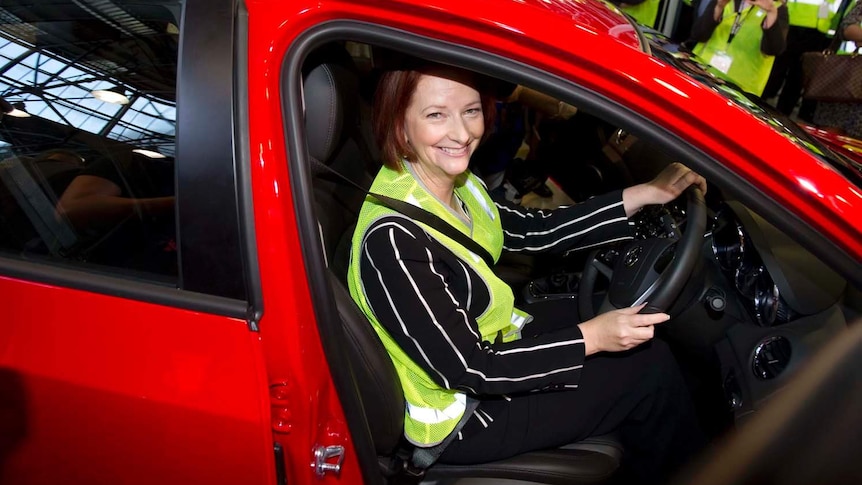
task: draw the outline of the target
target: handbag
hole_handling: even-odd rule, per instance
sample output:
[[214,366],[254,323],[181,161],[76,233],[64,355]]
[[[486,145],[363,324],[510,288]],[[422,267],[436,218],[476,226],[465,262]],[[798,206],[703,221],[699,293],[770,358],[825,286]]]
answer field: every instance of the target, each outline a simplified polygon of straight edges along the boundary
[[[858,103],[862,102],[862,58],[858,44],[853,54],[838,54],[837,50],[843,40],[843,36],[839,27],[827,49],[821,52],[805,52],[802,56],[803,86],[802,98],[816,101]],[[836,24],[840,26],[849,4],[849,0],[843,0],[837,12],[841,12]]]
[[813,52],[803,53],[802,61],[804,93],[803,98],[817,101],[858,103],[862,101],[862,59],[858,46],[854,53],[848,54],[838,54],[833,51]]

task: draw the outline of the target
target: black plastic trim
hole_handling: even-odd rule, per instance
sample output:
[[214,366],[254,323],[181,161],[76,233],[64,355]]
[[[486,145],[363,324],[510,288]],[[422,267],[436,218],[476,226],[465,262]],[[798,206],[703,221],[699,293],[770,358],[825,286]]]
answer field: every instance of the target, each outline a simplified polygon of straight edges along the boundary
[[247,93],[248,89],[248,12],[244,2],[240,1],[238,5],[235,20],[235,41],[234,56],[236,60],[234,72],[234,117],[236,121],[234,128],[237,192],[239,207],[239,235],[242,249],[242,260],[245,271],[247,294],[249,302],[248,320],[249,328],[254,331],[258,331],[258,323],[263,314],[264,304],[258,262],[251,176],[251,156],[248,126],[249,114]]
[[183,33],[180,44],[177,87],[177,194],[178,223],[182,230],[178,237],[181,287],[187,290],[243,300],[247,299],[246,279],[244,274],[236,180],[234,133],[234,73],[236,65],[233,57],[236,35],[234,22],[235,2],[230,0],[187,0],[184,12]]
[[274,453],[276,477],[276,485],[287,485],[287,476],[285,464],[284,450],[282,445],[278,442],[274,442]]
[[0,274],[13,278],[56,286],[61,286],[144,302],[236,318],[246,319],[248,311],[246,302],[238,300],[198,293],[180,290],[168,283],[160,285],[150,281],[138,281],[111,275],[94,273],[90,270],[79,270],[66,268],[44,263],[38,263],[0,257]]

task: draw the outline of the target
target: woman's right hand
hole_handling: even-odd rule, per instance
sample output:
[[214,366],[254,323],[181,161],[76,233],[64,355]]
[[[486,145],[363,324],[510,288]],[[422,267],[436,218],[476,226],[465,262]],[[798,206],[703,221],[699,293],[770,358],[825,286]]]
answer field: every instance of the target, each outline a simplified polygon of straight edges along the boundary
[[578,325],[583,335],[585,346],[585,355],[590,355],[602,351],[617,352],[631,349],[653,338],[654,334],[654,325],[667,321],[671,317],[665,313],[643,314],[638,313],[646,304],[638,305],[638,306],[614,310],[604,313]]
[[714,10],[714,18],[716,21],[720,21],[723,15],[724,9],[729,2],[729,0],[717,0],[715,9]]

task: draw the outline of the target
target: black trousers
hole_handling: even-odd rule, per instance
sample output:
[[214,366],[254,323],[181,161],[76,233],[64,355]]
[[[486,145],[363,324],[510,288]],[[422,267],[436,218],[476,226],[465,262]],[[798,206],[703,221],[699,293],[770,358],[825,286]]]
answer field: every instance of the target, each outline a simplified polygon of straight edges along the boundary
[[[777,110],[787,115],[792,113],[803,90],[802,53],[812,51],[821,51],[829,45],[830,39],[824,34],[815,29],[795,26],[790,26],[787,38],[787,47],[783,53],[775,57],[773,67],[763,93],[761,97],[765,99],[779,95],[776,106]],[[799,113],[800,118],[809,122],[813,121],[814,102],[803,101]]]
[[[540,392],[511,396],[509,400],[498,398],[484,398],[478,409],[487,408],[494,419],[487,428],[470,432],[465,428],[463,440],[453,440],[441,458],[442,462],[461,464],[479,463],[501,459],[530,451],[557,447],[592,436],[617,432],[625,448],[620,483],[660,483],[702,448],[704,443],[692,402],[676,362],[668,346],[662,341],[654,340],[630,351],[619,353],[601,353],[587,358],[577,390]],[[576,314],[569,312],[567,320]]]

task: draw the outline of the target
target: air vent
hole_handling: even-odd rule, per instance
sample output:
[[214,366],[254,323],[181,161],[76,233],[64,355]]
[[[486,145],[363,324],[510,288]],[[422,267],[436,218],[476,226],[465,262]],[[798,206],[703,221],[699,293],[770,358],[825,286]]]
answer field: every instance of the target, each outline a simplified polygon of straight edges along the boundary
[[768,380],[777,377],[787,366],[791,357],[791,344],[787,338],[778,336],[766,338],[755,347],[752,363],[752,369],[756,377],[763,380]]

